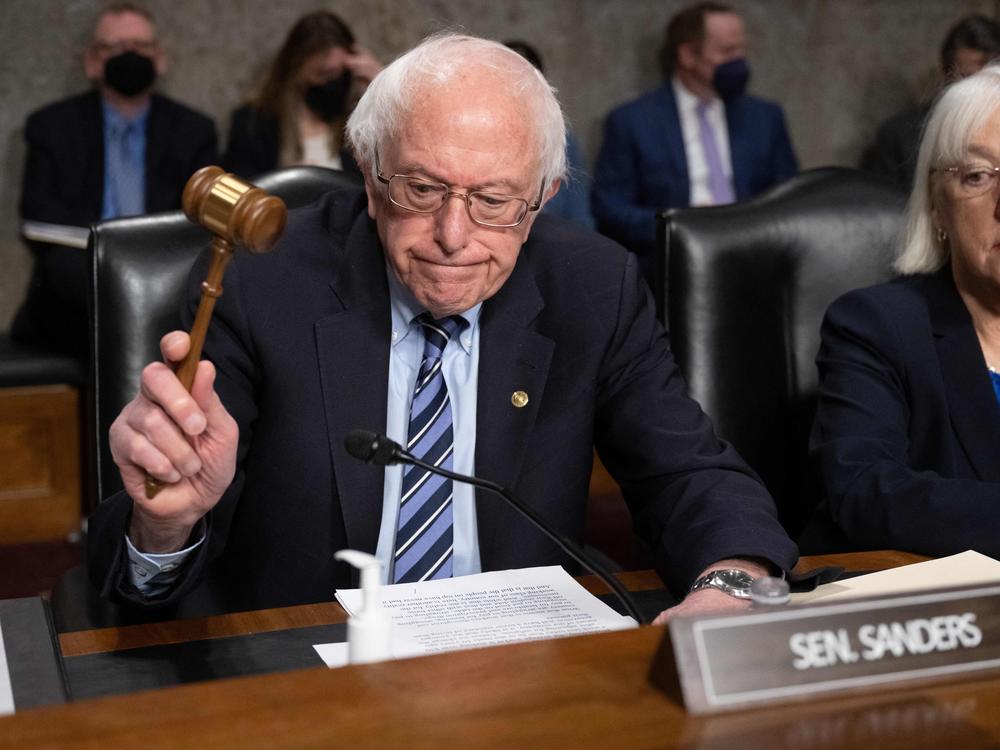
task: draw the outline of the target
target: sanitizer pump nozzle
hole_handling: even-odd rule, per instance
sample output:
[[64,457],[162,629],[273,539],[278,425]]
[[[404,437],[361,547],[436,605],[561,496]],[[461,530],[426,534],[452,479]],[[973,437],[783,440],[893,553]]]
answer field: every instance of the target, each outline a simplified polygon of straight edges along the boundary
[[377,662],[391,658],[391,621],[388,614],[381,606],[379,590],[380,563],[377,558],[370,554],[354,550],[340,550],[335,555],[335,559],[344,561],[360,570],[360,580],[362,592],[362,608],[350,617],[347,624],[349,662],[353,664]]

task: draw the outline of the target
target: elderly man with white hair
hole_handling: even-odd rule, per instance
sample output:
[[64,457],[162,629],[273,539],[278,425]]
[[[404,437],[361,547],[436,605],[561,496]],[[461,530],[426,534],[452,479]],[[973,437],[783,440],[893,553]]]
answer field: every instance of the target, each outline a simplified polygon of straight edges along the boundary
[[[143,607],[170,606],[176,616],[323,601],[352,580],[346,566],[335,565],[332,553],[346,546],[378,554],[387,582],[407,582],[524,566],[567,563],[557,546],[507,506],[460,484],[392,466],[381,472],[348,456],[343,441],[355,427],[384,432],[427,461],[509,485],[564,537],[581,540],[593,448],[622,485],[639,532],[655,551],[658,569],[680,598],[700,579],[681,610],[747,606],[740,594],[750,578],[792,567],[797,551],[780,526],[769,494],[730,446],[717,439],[699,406],[688,398],[633,256],[607,240],[537,212],[557,190],[565,169],[564,120],[550,85],[530,64],[501,44],[449,33],[432,37],[390,65],[373,81],[350,119],[347,136],[365,175],[365,190],[333,192],[311,207],[292,212],[284,238],[270,255],[237,257],[230,268],[191,395],[183,390],[168,364],[152,363],[143,373],[140,391],[112,427],[111,444],[126,490],[102,503],[90,524],[90,565],[94,581],[106,597]],[[165,360],[176,363],[189,349],[186,333],[172,332],[161,341]],[[168,484],[153,500],[143,494],[145,471]]]

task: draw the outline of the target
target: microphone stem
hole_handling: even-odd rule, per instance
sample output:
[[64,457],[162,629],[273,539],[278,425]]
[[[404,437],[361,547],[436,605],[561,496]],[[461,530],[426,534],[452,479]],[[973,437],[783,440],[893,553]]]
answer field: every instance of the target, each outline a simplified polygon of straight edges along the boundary
[[427,471],[438,474],[456,481],[470,484],[501,495],[538,529],[554,542],[567,554],[578,563],[596,575],[610,587],[630,616],[640,624],[646,623],[625,588],[618,579],[595,561],[589,559],[585,552],[574,542],[549,529],[536,512],[499,484],[481,478],[459,474],[421,460],[406,451],[400,450],[395,458],[403,462],[410,463]]

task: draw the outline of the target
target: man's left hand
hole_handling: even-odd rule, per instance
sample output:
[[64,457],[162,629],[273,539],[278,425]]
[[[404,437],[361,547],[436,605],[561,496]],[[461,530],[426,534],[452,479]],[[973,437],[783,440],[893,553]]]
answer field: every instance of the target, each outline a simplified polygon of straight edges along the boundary
[[[652,624],[657,625],[665,624],[671,617],[715,613],[743,611],[749,609],[752,600],[736,597],[714,588],[704,588],[687,595],[679,604],[660,613]],[[711,564],[697,578],[716,570],[727,569],[741,569],[756,579],[771,574],[763,563],[746,559],[728,559]]]
[[747,599],[739,599],[716,589],[706,588],[692,593],[685,597],[681,603],[664,611],[651,623],[657,625],[665,624],[669,619],[675,616],[685,616],[711,613],[730,612],[745,610],[749,608],[751,601]]

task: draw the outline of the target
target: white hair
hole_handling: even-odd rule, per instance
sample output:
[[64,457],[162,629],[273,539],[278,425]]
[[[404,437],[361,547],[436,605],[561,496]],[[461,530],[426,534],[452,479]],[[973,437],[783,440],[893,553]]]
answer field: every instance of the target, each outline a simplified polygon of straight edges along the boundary
[[359,164],[375,179],[375,152],[399,134],[406,116],[416,103],[415,97],[427,94],[427,87],[446,84],[461,72],[473,67],[495,71],[505,78],[513,95],[524,99],[532,115],[528,117],[537,129],[536,140],[539,149],[538,166],[541,178],[547,186],[566,174],[566,124],[554,90],[541,73],[514,51],[499,43],[470,36],[443,32],[431,36],[384,68],[373,80],[356,106],[347,123],[347,139]]
[[903,274],[930,273],[942,267],[949,259],[949,248],[945,242],[939,242],[931,213],[934,182],[931,177],[932,168],[943,166],[957,166],[965,160],[970,138],[992,118],[1000,114],[1000,63],[994,62],[972,76],[956,82],[945,89],[938,98],[924,127],[916,167],[914,183],[906,210],[905,228],[897,248],[896,270]]

